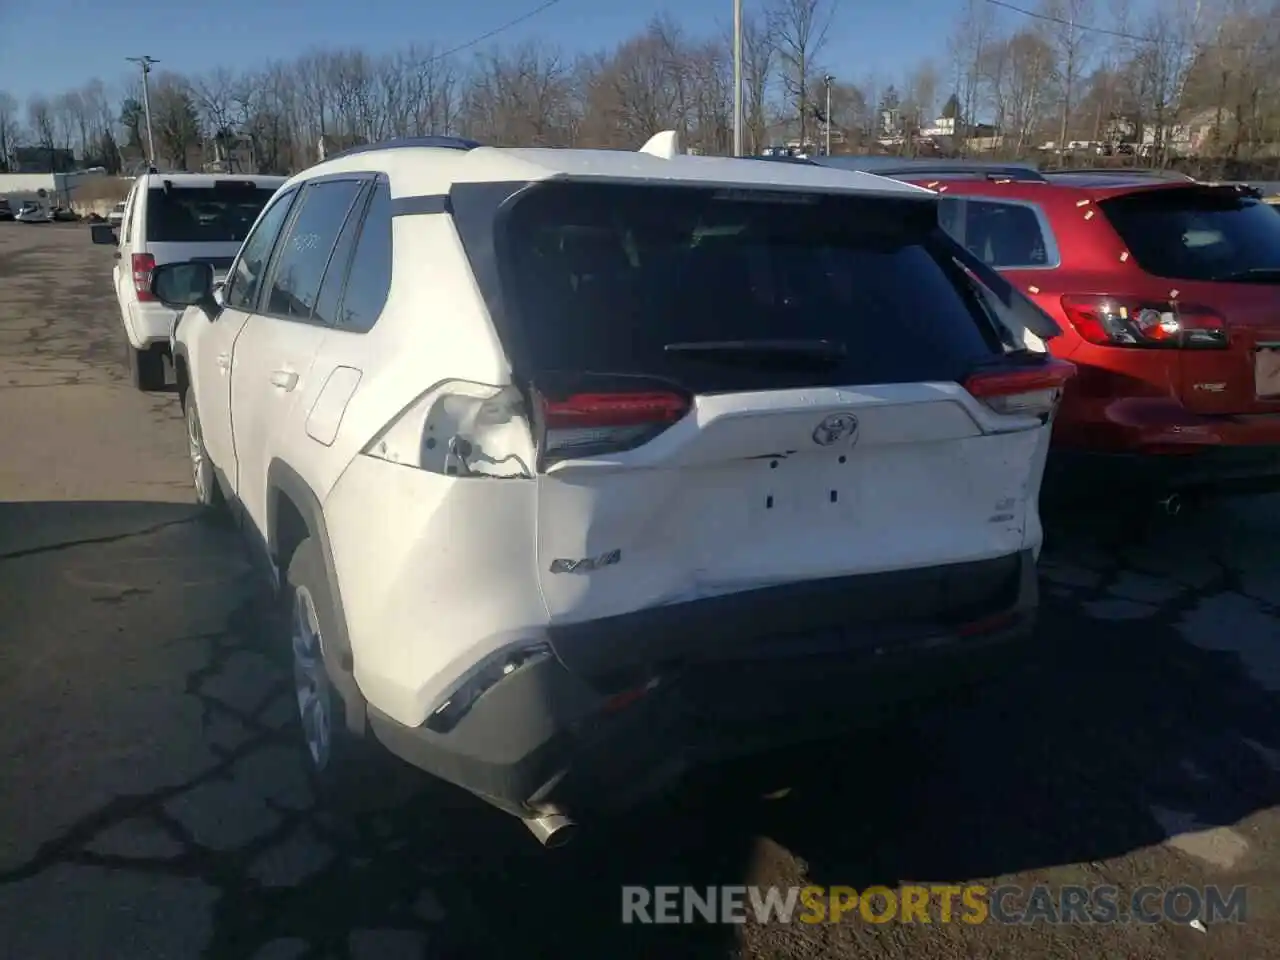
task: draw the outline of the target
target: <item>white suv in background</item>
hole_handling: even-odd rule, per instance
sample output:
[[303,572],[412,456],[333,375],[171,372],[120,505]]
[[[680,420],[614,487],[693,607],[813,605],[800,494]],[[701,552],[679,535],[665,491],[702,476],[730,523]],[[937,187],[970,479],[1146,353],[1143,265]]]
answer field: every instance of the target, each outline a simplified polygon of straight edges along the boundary
[[223,285],[206,263],[157,267],[151,290],[184,315],[173,343],[198,498],[210,506],[229,500],[290,610],[276,642],[292,647],[303,740],[320,781],[339,775],[369,733],[398,756],[522,818],[545,844],[562,842],[575,821],[636,801],[696,764],[793,740],[827,736],[882,707],[987,675],[1030,646],[1041,530],[1036,501],[1054,412],[1071,366],[1025,346],[1023,333],[1058,334],[1052,321],[936,229],[936,194],[867,174],[667,153],[491,148],[445,138],[354,149],[290,179],[259,218]]
[[158,302],[150,292],[150,274],[156,265],[182,261],[200,261],[210,264],[218,277],[224,274],[260,212],[286,177],[152,173],[137,177],[126,200],[119,226],[109,223],[91,227],[93,243],[118,246],[113,273],[113,286],[129,344],[129,366],[132,383],[144,392],[165,388],[164,356],[168,353],[175,311]]

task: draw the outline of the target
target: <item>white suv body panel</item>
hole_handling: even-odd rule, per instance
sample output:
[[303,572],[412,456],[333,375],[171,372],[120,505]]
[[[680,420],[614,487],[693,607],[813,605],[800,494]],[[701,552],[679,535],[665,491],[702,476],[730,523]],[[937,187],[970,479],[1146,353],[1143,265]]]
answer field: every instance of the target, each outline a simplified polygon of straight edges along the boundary
[[[1001,424],[955,384],[923,384],[701,397],[693,414],[647,445],[616,457],[562,462],[536,479],[481,480],[446,477],[357,455],[325,500],[325,513],[362,691],[379,709],[408,726],[420,725],[465,666],[518,639],[537,638],[547,625],[611,617],[647,608],[799,581],[996,558],[1039,547],[1040,529],[1025,522],[1035,509],[1035,476],[1043,467],[1047,431],[1040,423]],[[829,412],[856,410],[865,433],[853,447],[769,458],[808,432]],[[587,576],[549,573],[553,560],[595,557],[619,549],[621,561]]]

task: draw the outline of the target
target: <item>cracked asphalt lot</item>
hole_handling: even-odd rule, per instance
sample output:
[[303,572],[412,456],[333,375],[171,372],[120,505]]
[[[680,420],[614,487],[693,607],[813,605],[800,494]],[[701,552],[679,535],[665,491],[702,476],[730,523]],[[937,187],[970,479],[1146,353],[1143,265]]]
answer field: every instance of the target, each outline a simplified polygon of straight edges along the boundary
[[[124,383],[123,338],[109,289],[110,253],[91,246],[85,227],[0,224],[0,927],[0,956],[31,960],[72,958],[587,957],[1250,957],[1279,956],[1280,819],[1275,808],[1280,787],[1280,506],[1275,498],[1238,500],[1123,538],[1112,523],[1061,522],[1043,556],[1042,669],[1009,688],[911,715],[857,738],[706,776],[666,803],[596,830],[562,851],[541,851],[521,825],[397,766],[371,785],[367,805],[344,817],[316,805],[294,749],[284,650],[268,629],[269,611],[232,533],[194,519],[175,397],[140,395]],[[924,925],[621,926],[621,885],[970,883],[1249,886],[1245,924]],[[792,786],[786,799],[764,802],[765,787]]]

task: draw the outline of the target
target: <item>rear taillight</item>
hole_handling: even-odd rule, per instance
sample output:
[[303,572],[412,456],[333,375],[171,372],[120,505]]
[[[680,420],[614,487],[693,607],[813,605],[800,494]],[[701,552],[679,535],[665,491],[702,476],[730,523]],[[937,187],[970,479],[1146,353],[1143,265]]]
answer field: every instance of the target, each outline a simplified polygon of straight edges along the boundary
[[362,450],[365,455],[447,476],[524,479],[535,475],[539,460],[543,465],[570,458],[622,452],[646,442],[683,417],[690,407],[689,400],[677,393],[651,390],[545,394],[533,389],[533,420],[521,390],[511,385],[500,387],[455,380],[439,384],[407,407]]
[[563,460],[573,457],[594,457],[604,453],[620,453],[648,442],[689,412],[689,401],[677,393],[650,390],[642,393],[573,393],[557,398],[539,396],[543,424],[543,462]]
[[1079,335],[1090,343],[1121,347],[1196,349],[1221,349],[1228,346],[1229,340],[1225,322],[1219,314],[1205,307],[1169,301],[1151,301],[1092,295],[1067,295],[1062,297],[1062,305],[1068,319]]
[[1075,364],[1050,358],[1043,362],[1023,368],[1017,367],[978,372],[968,378],[964,385],[968,392],[996,413],[1006,415],[1045,416],[1052,413],[1060,401],[1065,384],[1076,372]]
[[151,275],[156,265],[155,258],[149,254],[140,254],[134,253],[131,259],[131,266],[135,290],[139,301],[154,302],[158,300],[150,290]]
[[544,434],[542,453],[544,462],[579,457],[621,452],[643,444],[682,418],[689,410],[689,401],[678,393],[662,391],[575,393],[555,398],[539,396]]

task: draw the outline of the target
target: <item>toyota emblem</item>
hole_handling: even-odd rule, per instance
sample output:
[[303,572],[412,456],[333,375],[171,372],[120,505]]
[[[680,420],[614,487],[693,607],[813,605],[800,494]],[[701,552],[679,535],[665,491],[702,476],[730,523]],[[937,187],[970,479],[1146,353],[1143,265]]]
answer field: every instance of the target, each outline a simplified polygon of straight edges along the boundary
[[821,421],[813,430],[812,437],[815,443],[822,446],[830,446],[840,441],[853,438],[856,434],[858,427],[858,420],[854,415],[847,413],[830,415]]

